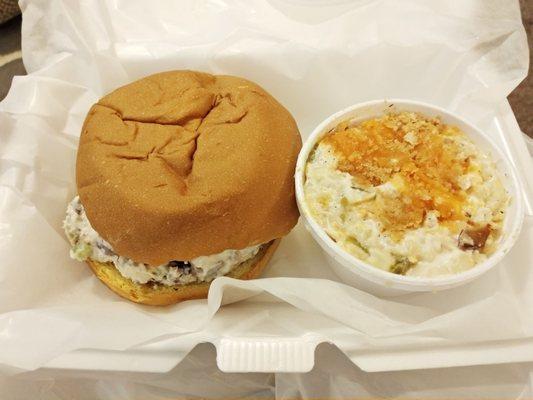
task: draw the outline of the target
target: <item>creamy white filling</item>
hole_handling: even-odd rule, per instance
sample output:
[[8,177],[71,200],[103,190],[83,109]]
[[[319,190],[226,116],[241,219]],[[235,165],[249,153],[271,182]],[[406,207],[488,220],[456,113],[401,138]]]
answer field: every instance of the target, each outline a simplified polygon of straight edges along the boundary
[[89,259],[105,263],[109,262],[113,263],[121,275],[136,283],[143,284],[151,282],[168,286],[198,282],[209,282],[216,278],[227,274],[240,264],[254,257],[262,245],[251,246],[240,250],[229,249],[217,254],[197,257],[189,261],[173,261],[157,266],[149,266],[119,255],[115,253],[111,245],[104,240],[92,227],[86,215],[78,195],[68,205],[63,227],[72,246],[70,256],[76,260],[83,261]]
[[[423,225],[415,229],[408,230],[400,241],[395,241],[383,231],[380,222],[361,212],[359,207],[360,203],[373,201],[378,196],[401,197],[402,183],[393,179],[379,186],[362,188],[350,174],[337,170],[338,159],[331,146],[322,141],[311,155],[306,167],[306,181],[304,187],[306,201],[315,219],[337,244],[358,258],[376,267],[389,271],[396,265],[407,262],[410,266],[405,275],[418,276],[435,276],[453,274],[469,269],[486,259],[487,255],[475,250],[461,250],[458,246],[458,235],[439,223],[437,210],[428,212]],[[472,170],[459,178],[460,185],[466,190],[467,200],[463,210],[471,216],[471,220],[480,225],[489,224],[494,228],[500,228],[503,222],[505,209],[508,201],[507,193],[497,176],[497,171],[491,159],[482,153],[465,137],[459,137],[460,144],[465,154],[471,156]],[[488,238],[486,247],[494,247],[493,238]]]

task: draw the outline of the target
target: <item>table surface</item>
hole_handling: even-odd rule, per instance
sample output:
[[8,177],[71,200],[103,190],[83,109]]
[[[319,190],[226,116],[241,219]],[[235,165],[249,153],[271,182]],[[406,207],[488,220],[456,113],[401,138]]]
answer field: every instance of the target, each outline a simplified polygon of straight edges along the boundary
[[[1,25],[0,26],[0,101],[4,98],[8,91],[14,75],[22,75],[26,73],[22,62],[20,30],[21,22],[21,17],[18,16]],[[533,114],[531,111],[533,108],[533,74],[531,74],[531,63],[529,76],[510,94],[509,100],[514,111],[522,131],[533,139]],[[532,52],[533,44],[533,1],[529,0],[520,0],[523,20],[528,37],[530,52]]]

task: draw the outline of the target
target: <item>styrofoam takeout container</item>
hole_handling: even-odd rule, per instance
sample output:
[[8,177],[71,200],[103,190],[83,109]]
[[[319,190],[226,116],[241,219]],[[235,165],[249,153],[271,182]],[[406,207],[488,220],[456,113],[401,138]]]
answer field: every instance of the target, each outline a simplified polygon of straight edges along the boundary
[[[314,238],[329,256],[328,261],[336,273],[346,283],[378,295],[392,296],[412,292],[443,290],[462,285],[475,279],[494,267],[512,247],[519,235],[524,216],[523,205],[520,184],[513,167],[507,158],[487,135],[457,115],[441,108],[427,103],[402,99],[392,99],[390,100],[379,100],[356,104],[332,115],[316,127],[304,144],[298,158],[295,175],[296,194],[298,205],[306,226]],[[397,275],[380,269],[366,263],[344,250],[333,241],[311,215],[304,196],[305,168],[309,154],[320,140],[339,123],[348,119],[356,123],[363,120],[379,116],[391,111],[415,111],[431,117],[440,117],[444,123],[459,127],[483,151],[491,155],[500,174],[501,179],[511,199],[504,222],[503,231],[498,243],[498,249],[484,261],[471,269],[457,274],[437,277],[418,277]]]

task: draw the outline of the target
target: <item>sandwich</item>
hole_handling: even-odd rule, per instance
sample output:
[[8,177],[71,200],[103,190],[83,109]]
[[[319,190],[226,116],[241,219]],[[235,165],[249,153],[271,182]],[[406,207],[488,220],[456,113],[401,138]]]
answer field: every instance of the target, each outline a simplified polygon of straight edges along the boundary
[[70,257],[86,262],[98,278],[117,294],[134,302],[151,305],[167,305],[190,299],[207,297],[210,283],[219,276],[246,279],[255,278],[263,271],[282,238],[296,225],[299,216],[295,200],[293,173],[301,141],[296,123],[288,111],[260,86],[243,78],[190,71],[170,71],[149,76],[119,88],[104,97],[91,107],[82,128],[76,162],[77,195],[67,207],[64,229],[71,246]]

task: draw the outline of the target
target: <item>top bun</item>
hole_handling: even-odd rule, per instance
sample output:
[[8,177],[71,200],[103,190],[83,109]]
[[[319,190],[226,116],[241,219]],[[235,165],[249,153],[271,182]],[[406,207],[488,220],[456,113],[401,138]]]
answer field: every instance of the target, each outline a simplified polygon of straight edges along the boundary
[[90,109],[82,129],[77,159],[77,185],[80,198],[93,228],[121,255],[149,265],[157,265],[173,260],[189,260],[202,255],[215,254],[227,249],[239,249],[273,240],[287,234],[296,223],[299,215],[296,207],[293,178],[295,163],[302,142],[296,124],[290,113],[260,86],[242,78],[187,71],[172,71],[149,76],[122,87],[104,97]]

